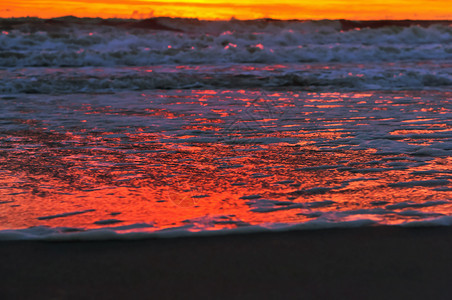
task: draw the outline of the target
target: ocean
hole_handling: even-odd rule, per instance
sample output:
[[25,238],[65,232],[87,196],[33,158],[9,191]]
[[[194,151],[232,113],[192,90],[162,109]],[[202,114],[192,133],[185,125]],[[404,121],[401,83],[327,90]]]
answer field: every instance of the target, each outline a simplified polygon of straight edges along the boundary
[[192,19],[157,18],[144,20],[64,18],[46,20],[35,18],[0,19],[0,240],[90,240],[232,234],[255,232],[370,226],[451,226],[452,219],[452,21],[354,21],[338,20],[304,21],[257,20],[203,21]]

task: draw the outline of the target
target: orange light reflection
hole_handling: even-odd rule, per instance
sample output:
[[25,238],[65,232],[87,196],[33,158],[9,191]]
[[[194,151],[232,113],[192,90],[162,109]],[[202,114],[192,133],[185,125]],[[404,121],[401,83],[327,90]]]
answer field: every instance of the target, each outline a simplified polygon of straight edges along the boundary
[[[98,221],[111,219],[111,223],[124,225],[146,223],[160,229],[198,223],[199,228],[215,229],[266,223],[297,223],[310,220],[323,213],[335,220],[352,220],[366,217],[389,225],[420,219],[419,213],[452,215],[452,202],[420,206],[427,201],[443,201],[452,199],[451,157],[422,154],[382,154],[372,146],[357,151],[351,147],[358,126],[363,121],[386,128],[388,122],[411,123],[380,115],[365,107],[357,107],[362,115],[350,118],[335,111],[361,99],[352,93],[312,94],[294,97],[290,92],[273,93],[255,102],[255,92],[237,91],[182,91],[167,95],[168,104],[165,109],[143,107],[139,111],[83,104],[73,109],[81,114],[102,114],[119,118],[134,116],[183,121],[182,132],[153,132],[150,128],[127,126],[120,132],[81,128],[59,131],[50,129],[38,121],[23,119],[15,122],[30,125],[30,129],[2,133],[2,151],[0,157],[0,181],[1,229],[20,228],[43,225],[61,227],[97,228],[106,224]],[[442,136],[428,135],[451,131],[446,121],[432,117],[438,110],[432,109],[414,123],[429,128],[434,124],[440,130],[406,129],[389,131],[400,138],[398,142],[430,144],[441,141]],[[398,112],[398,103],[374,99],[390,96],[376,93],[363,96],[367,101]],[[195,113],[185,113],[186,105],[198,107],[201,103],[193,99],[209,96],[208,107]],[[262,118],[264,104],[273,101],[276,118]],[[187,132],[188,128],[198,130],[206,137],[214,139],[188,142],[200,133]],[[232,123],[234,115],[248,109],[247,119]],[[42,218],[69,212],[83,212],[69,217]],[[254,127],[235,129],[232,125],[254,122]],[[292,117],[283,117],[276,108],[282,108],[293,113]],[[406,105],[407,110],[417,110],[418,104],[414,101]],[[436,108],[438,102],[430,101],[421,105]],[[207,216],[214,218],[211,224],[202,223]],[[229,106],[219,108],[220,101],[229,101]],[[406,207],[390,206],[408,202]],[[379,213],[378,209],[386,207],[387,213]],[[278,104],[288,101],[292,106]],[[408,91],[404,98],[413,96]],[[324,104],[337,102],[345,105]],[[216,117],[205,117],[214,112]],[[281,125],[276,121],[285,120]]]

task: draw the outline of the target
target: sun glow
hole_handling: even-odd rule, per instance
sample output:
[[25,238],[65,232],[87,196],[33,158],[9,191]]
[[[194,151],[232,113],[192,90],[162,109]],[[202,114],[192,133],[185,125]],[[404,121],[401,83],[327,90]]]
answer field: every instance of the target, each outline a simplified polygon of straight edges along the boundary
[[208,1],[198,0],[159,1],[137,0],[97,0],[93,1],[87,0],[60,0],[56,1],[42,0],[31,1],[27,0],[3,0],[0,9],[0,17],[22,17],[27,16],[49,18],[71,15],[79,17],[126,18],[135,18],[140,19],[144,18],[165,16],[170,17],[180,17],[206,19],[228,19],[232,18],[243,19],[269,18],[282,19],[352,19],[356,20],[395,19],[452,19],[449,0],[369,0],[365,2],[358,0],[321,0],[317,1],[297,0],[287,0],[283,1],[271,0],[264,1],[250,0],[233,0],[229,1],[221,0],[212,0]]

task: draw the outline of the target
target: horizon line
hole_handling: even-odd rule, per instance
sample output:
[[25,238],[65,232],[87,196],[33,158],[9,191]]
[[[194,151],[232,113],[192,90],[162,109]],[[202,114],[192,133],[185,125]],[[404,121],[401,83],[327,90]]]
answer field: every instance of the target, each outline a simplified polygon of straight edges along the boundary
[[187,20],[208,21],[256,21],[260,20],[275,21],[299,21],[303,22],[308,21],[342,21],[365,22],[382,22],[380,21],[397,22],[410,21],[414,22],[418,21],[423,22],[452,22],[452,19],[435,19],[429,18],[423,19],[424,18],[417,19],[405,18],[397,19],[399,18],[368,19],[358,19],[336,18],[313,18],[299,19],[295,18],[289,19],[267,17],[257,18],[253,18],[247,19],[237,18],[233,16],[229,18],[208,18],[204,19],[195,17],[185,17],[163,16],[155,16],[143,18],[137,18],[131,17],[127,18],[121,17],[93,17],[89,16],[85,17],[81,17],[73,15],[64,15],[56,17],[44,18],[36,16],[24,16],[2,17],[0,15],[0,20],[11,19],[32,19],[51,20],[67,18],[86,19],[118,20],[133,20],[138,21],[154,19],[183,19]]

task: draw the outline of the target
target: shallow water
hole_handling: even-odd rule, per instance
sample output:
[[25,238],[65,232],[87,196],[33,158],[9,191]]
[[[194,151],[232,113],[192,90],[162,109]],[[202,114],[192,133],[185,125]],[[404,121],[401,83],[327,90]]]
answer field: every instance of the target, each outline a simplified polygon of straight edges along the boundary
[[[412,24],[408,27],[342,30],[339,23],[258,23],[240,27],[232,21],[214,23],[217,31],[208,33],[198,24],[185,33],[165,30],[144,31],[87,24],[57,27],[58,34],[46,27],[31,32],[23,23],[4,30],[0,39],[2,57],[16,57],[15,67],[9,66],[10,60],[0,60],[0,172],[0,239],[27,238],[104,238],[157,236],[174,236],[198,233],[224,233],[269,230],[381,225],[452,225],[452,94],[450,87],[452,53],[447,46],[452,37],[449,25],[433,25],[427,28]],[[301,41],[329,50],[333,42],[338,52],[354,47],[356,61],[339,53],[340,61],[327,59],[319,52],[311,52],[319,58],[312,62],[302,62],[289,55]],[[246,47],[260,38],[264,44],[245,56],[224,54],[223,36],[234,37],[235,48]],[[164,38],[177,46],[140,60],[140,46],[159,44],[154,40]],[[399,38],[398,50],[385,56],[369,56],[368,51],[377,41],[390,43],[394,38]],[[93,60],[90,55],[73,56],[74,65],[62,66],[61,55],[83,47],[93,55],[112,56],[111,60]],[[123,54],[114,57],[112,47],[102,51],[102,45],[120,43],[114,32],[129,37],[120,44]],[[267,47],[271,44],[274,53],[258,64],[252,59]],[[205,40],[208,45],[197,52],[187,46]],[[436,60],[432,59],[430,48],[443,54]],[[285,31],[285,43],[272,39]],[[88,33],[95,28],[102,35],[96,39]],[[409,59],[407,47],[418,54]],[[58,50],[49,54],[44,47],[54,47]],[[222,31],[227,24],[236,31]],[[70,43],[70,36],[76,36],[80,39]],[[31,54],[23,58],[18,52]],[[208,57],[203,51],[213,51]],[[44,58],[52,61],[42,64]]]
[[158,90],[109,94],[17,95],[2,98],[1,167],[2,176],[0,182],[2,229],[22,229],[34,226],[65,227],[68,231],[112,227],[120,231],[156,231],[169,228],[190,231],[228,229],[255,225],[276,228],[304,223],[311,226],[339,225],[355,220],[381,224],[397,224],[441,218],[452,214],[452,158],[452,93],[429,91],[316,93],[287,91],[218,90]]

